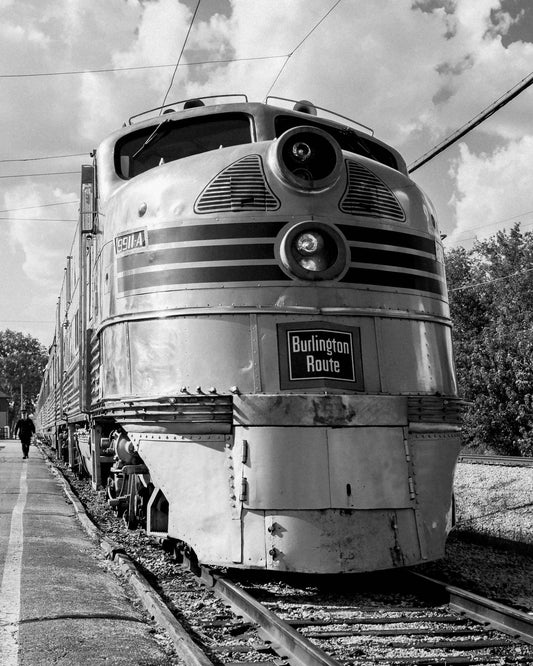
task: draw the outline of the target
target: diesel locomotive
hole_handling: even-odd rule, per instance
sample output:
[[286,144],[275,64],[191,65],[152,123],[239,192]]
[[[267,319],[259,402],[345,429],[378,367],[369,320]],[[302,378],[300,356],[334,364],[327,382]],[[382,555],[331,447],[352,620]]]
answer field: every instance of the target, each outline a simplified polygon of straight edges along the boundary
[[441,557],[451,522],[454,471],[460,444],[460,403],[455,379],[442,245],[433,204],[409,177],[404,159],[361,124],[305,101],[271,98],[252,104],[244,95],[177,102],[132,118],[94,150],[93,163],[82,167],[79,220],[57,308],[57,324],[35,416],[40,430],[75,469],[91,474],[93,488],[106,487],[110,500],[131,527],[141,522],[149,533],[163,537],[203,563],[220,566],[317,573],[359,572],[411,565]]

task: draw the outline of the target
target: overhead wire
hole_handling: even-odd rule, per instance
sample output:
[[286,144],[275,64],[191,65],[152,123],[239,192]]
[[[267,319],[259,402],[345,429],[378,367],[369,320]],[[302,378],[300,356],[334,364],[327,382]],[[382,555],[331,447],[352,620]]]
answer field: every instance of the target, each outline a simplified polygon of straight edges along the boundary
[[511,221],[524,216],[533,213],[533,210],[528,210],[516,215],[506,218],[493,222],[481,225],[474,227],[472,227],[464,232],[460,233],[464,233],[479,229],[482,229],[500,224]]
[[54,323],[55,320],[0,320],[0,323],[4,324],[5,323],[23,323],[42,324],[47,324]]
[[38,205],[21,207],[5,209],[0,210],[0,213],[6,213],[23,210],[27,210],[43,208],[64,205],[68,205],[79,204],[79,200],[75,200],[62,202],[40,204]]
[[[39,73],[7,74],[0,74],[0,78],[34,77],[94,73],[116,72],[170,67],[174,67],[172,78],[163,102],[163,106],[172,87],[177,69],[184,66],[224,63],[253,60],[259,60],[285,58],[285,61],[268,91],[268,95],[281,75],[290,58],[320,26],[342,0],[337,1],[303,38],[289,54],[246,58],[235,58],[182,63],[181,60],[197,14],[202,0],[198,0],[178,60],[175,64],[170,64],[117,68],[106,68],[90,70],[81,70]],[[533,73],[531,73],[490,105],[470,122],[464,125],[437,146],[410,165],[411,172],[418,168],[451,144],[450,139],[457,140],[514,98],[533,83]],[[88,152],[62,155],[25,158],[0,159],[0,163],[35,161],[86,156]],[[69,175],[79,173],[76,171],[69,172],[52,172],[29,174],[2,175],[1,179],[41,176]],[[496,225],[500,222],[495,222],[488,225],[484,225],[475,229]],[[41,207],[60,204],[43,204]],[[463,239],[468,240],[476,236]]]
[[[96,69],[58,71],[54,72],[27,73],[11,74],[0,74],[0,79],[42,77],[74,75],[109,73],[141,70],[158,69],[176,67],[175,63],[168,64],[126,67],[115,67]],[[287,54],[278,54],[280,55],[220,59],[179,63],[179,67],[188,67],[213,64],[222,64],[247,61],[262,60],[278,59],[287,57]]]
[[64,172],[46,172],[34,173],[22,174],[4,175],[0,175],[0,179],[19,178],[29,177],[48,176],[68,175],[79,174],[79,171],[66,171]]
[[298,44],[286,57],[286,59],[270,87],[265,97],[268,97],[277,82],[290,59],[294,54],[304,43],[317,28],[318,28],[337,6],[343,0],[338,0],[330,9],[315,25],[305,36]]
[[[292,55],[297,51],[330,14],[342,0],[338,0],[302,39],[290,53],[271,56],[265,56],[246,58],[234,58],[182,63],[181,60],[202,0],[198,0],[195,10],[192,16],[184,42],[177,61],[174,65],[159,65],[117,68],[106,68],[91,70],[81,70],[39,73],[11,74],[0,74],[0,78],[14,78],[67,75],[91,73],[102,73],[150,69],[157,68],[174,67],[173,74],[162,105],[164,106],[174,82],[175,76],[179,67],[186,66],[212,64],[218,64],[236,62],[285,58],[286,59],[276,78],[272,84],[267,94],[269,94]],[[28,158],[0,159],[0,163],[35,161],[75,157],[81,157],[89,153],[74,154]],[[39,174],[20,174],[0,176],[0,178],[17,178],[26,176],[30,177],[44,175],[63,175],[72,174],[77,172],[54,172]]]
[[[201,3],[201,0],[198,0],[196,7],[191,19],[186,36],[183,43],[181,50],[172,75],[170,83],[163,100],[162,106],[163,108],[165,104],[167,99],[174,82],[175,76],[182,58],[188,39]],[[160,114],[162,113],[162,107],[161,109]]]
[[77,219],[65,219],[43,218],[36,218],[14,217],[8,217],[0,216],[0,220],[10,221],[14,220],[15,221],[27,221],[50,222],[77,222]]
[[38,157],[18,158],[4,159],[0,159],[0,163],[22,162],[35,161],[54,159],[60,159],[85,156],[89,155],[88,151],[87,153],[68,154],[64,155],[44,156]]
[[[455,244],[451,245],[448,249],[450,250],[461,245],[463,243],[470,240],[480,240],[477,234],[465,237],[460,237],[455,240]],[[520,223],[521,229],[527,229],[532,226],[533,226],[533,222],[529,222],[527,223]],[[493,233],[497,233],[500,231],[504,231],[507,229],[503,228]],[[467,233],[467,229],[466,231],[460,233]]]
[[472,288],[484,286],[498,282],[504,281],[513,277],[531,272],[533,271],[533,267],[528,269],[524,269],[502,277],[496,278],[489,280],[476,283],[472,283],[449,289],[449,293],[454,292]]
[[[506,218],[492,222],[467,229],[458,233],[456,239],[453,239],[458,243],[477,238],[477,235],[469,236],[465,238],[460,238],[463,234],[482,229],[485,229],[489,227],[498,225],[513,221],[533,213],[533,210],[528,210],[516,215]],[[533,225],[533,222],[524,223],[520,220],[520,227],[525,228]]]

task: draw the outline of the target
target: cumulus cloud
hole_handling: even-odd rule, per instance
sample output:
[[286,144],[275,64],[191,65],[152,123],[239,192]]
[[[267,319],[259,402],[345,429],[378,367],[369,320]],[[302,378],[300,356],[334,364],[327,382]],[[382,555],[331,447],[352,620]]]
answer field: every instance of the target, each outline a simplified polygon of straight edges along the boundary
[[0,28],[0,36],[4,39],[12,43],[18,43],[22,45],[29,43],[34,43],[44,47],[51,42],[48,36],[40,30],[33,28],[29,28],[19,25],[7,24]]
[[532,203],[531,195],[533,174],[531,168],[533,153],[533,136],[526,136],[519,140],[510,142],[507,146],[496,150],[491,154],[482,153],[476,156],[463,142],[460,147],[460,158],[454,162],[452,170],[457,186],[457,192],[452,201],[456,211],[457,225],[449,239],[450,243],[465,241],[474,235],[479,238],[491,236],[508,221],[523,221],[531,216]]
[[[263,98],[284,66],[271,93],[284,97],[311,99],[321,106],[333,108],[376,128],[380,137],[410,152],[413,135],[424,134],[436,140],[463,124],[530,72],[533,44],[516,43],[504,48],[497,28],[512,20],[501,8],[501,0],[480,0],[476,2],[433,2],[414,6],[410,0],[384,0],[380,3],[343,2],[301,43],[328,10],[320,0],[232,0],[232,14],[199,24],[192,33],[189,47],[202,45],[212,59],[232,52],[235,59],[292,54],[289,59],[241,62],[203,69],[203,77],[191,70],[181,75],[181,85],[196,94],[222,90],[244,92],[257,99]],[[492,122],[492,131],[512,139],[522,135],[529,118],[521,105]],[[516,80],[508,80],[511,71]]]
[[[59,204],[76,200],[76,193],[63,191],[57,188],[51,192],[47,187],[19,186],[9,190],[4,199],[5,205],[13,211],[12,217],[17,218],[10,223],[11,232],[10,243],[24,249],[22,268],[31,280],[42,289],[46,290],[57,287],[58,279],[62,278],[62,270],[69,245],[65,246],[65,237],[74,237],[75,222],[48,222],[47,219],[77,219],[77,205],[53,207],[54,213],[47,212],[52,201]],[[39,208],[43,203],[47,203],[47,209]]]
[[[513,23],[524,19],[518,10],[510,17],[502,0],[385,0],[345,0],[334,7],[334,0],[231,0],[227,13],[198,14],[167,101],[202,95],[245,92],[251,100],[262,100],[267,93],[295,99],[304,98],[375,128],[377,136],[398,148],[410,162],[471,118],[530,72],[533,55],[533,44],[520,41],[501,43]],[[0,1],[0,54],[6,72],[43,72],[140,67],[151,69],[4,80],[0,111],[6,128],[0,158],[87,153],[132,115],[162,103],[192,18],[191,3],[177,0],[94,0]],[[509,217],[508,198],[529,210],[522,172],[533,157],[528,100],[519,98],[482,127],[499,150],[479,157],[472,145],[463,147],[449,174],[449,156],[442,156],[437,177],[415,174],[432,199],[438,198],[445,178],[448,188],[456,188],[448,234],[458,222],[456,235],[494,214]],[[69,251],[72,232],[62,224],[41,226],[9,226],[12,246],[23,254],[23,267],[32,280],[47,286],[58,291],[57,266]],[[79,190],[78,176],[53,176],[48,179],[4,180],[4,208],[16,207],[19,203],[56,201],[55,188],[61,183],[61,198]],[[13,165],[0,163],[0,173],[77,170],[84,159]],[[234,63],[188,66],[193,61],[235,59]],[[504,167],[514,178],[497,178],[498,167]],[[10,275],[7,262],[2,275]],[[492,191],[483,183],[490,179]]]

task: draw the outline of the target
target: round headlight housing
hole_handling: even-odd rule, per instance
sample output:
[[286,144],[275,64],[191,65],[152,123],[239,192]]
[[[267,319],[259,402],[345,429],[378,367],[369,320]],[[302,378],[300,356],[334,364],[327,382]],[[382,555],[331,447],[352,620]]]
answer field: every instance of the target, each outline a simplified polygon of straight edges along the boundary
[[305,221],[292,226],[282,234],[279,246],[279,257],[283,266],[292,276],[308,280],[330,280],[339,277],[347,267],[348,250],[346,241],[337,229],[321,222]]
[[336,140],[324,130],[310,126],[299,126],[288,130],[279,137],[272,145],[269,151],[268,162],[271,169],[276,176],[286,184],[297,189],[305,191],[326,189],[334,185],[339,178],[342,164],[342,152]]

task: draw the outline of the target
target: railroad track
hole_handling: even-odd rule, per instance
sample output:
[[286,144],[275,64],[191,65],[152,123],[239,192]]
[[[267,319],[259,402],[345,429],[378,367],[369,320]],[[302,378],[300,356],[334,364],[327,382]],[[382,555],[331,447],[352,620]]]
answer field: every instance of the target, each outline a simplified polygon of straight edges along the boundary
[[509,456],[465,454],[458,457],[458,462],[493,465],[512,466],[519,466],[528,467],[533,466],[533,457],[517,457]]
[[[401,588],[362,592],[358,587],[362,581],[350,578],[354,589],[328,591],[307,586],[302,590],[286,587],[273,593],[269,584],[237,584],[226,578],[204,570],[204,578],[233,612],[214,621],[203,622],[196,628],[210,644],[210,650],[227,666],[248,663],[247,654],[252,653],[253,663],[299,666],[351,666],[367,664],[503,664],[533,664],[533,618],[527,615],[465,591],[413,573],[399,578]],[[395,577],[383,573],[380,587],[394,585]],[[257,651],[265,653],[265,661],[257,662]],[[234,639],[228,642],[222,632],[229,632]],[[341,581],[338,576],[332,583],[338,588]],[[378,574],[366,579],[378,581]]]
[[[148,611],[167,632],[187,666],[234,666],[241,664],[288,666],[356,666],[370,664],[414,664],[418,665],[457,664],[533,664],[533,616],[509,608],[451,586],[408,572],[403,577],[392,571],[362,576],[304,576],[285,578],[232,572],[233,580],[204,568],[199,569],[200,577],[178,578],[176,565],[170,576],[173,593],[165,592],[165,603],[121,547],[101,533],[98,538],[109,559],[114,561],[128,577]],[[68,492],[82,523],[94,538],[95,526],[91,527],[80,502]],[[188,606],[203,607],[209,612],[188,614]],[[199,595],[194,587],[207,590]]]

